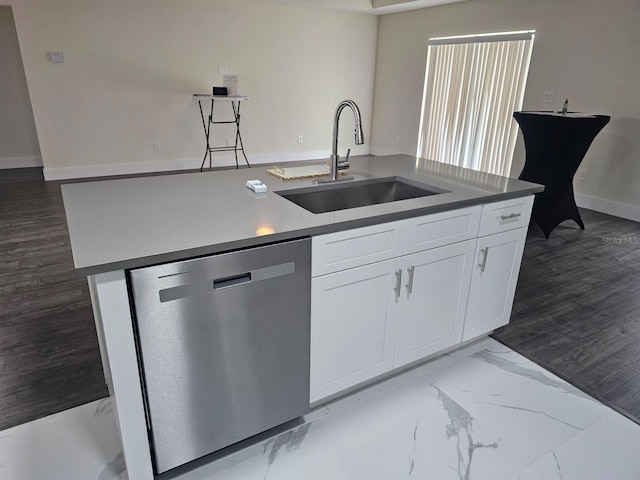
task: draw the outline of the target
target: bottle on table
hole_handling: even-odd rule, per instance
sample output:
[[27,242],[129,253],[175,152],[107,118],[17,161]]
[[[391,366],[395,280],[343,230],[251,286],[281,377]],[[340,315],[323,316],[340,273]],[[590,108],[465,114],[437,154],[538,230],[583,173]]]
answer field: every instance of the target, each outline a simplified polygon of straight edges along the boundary
[[565,99],[562,109],[562,115],[567,114],[568,110],[568,99]]

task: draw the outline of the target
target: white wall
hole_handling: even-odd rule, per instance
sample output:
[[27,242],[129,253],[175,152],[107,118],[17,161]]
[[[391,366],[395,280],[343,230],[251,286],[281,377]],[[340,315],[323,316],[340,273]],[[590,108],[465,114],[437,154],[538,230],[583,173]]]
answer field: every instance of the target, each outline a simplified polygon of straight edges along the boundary
[[[611,121],[595,140],[581,166],[588,169],[587,181],[575,183],[579,204],[640,220],[640,37],[640,4],[638,0],[470,0],[461,3],[384,16],[380,19],[376,72],[372,153],[398,151],[415,155],[419,123],[428,37],[533,29],[537,31],[523,108],[527,110],[560,109],[565,98],[569,99],[571,110],[611,115]],[[520,133],[511,175],[518,176],[524,163],[525,153]],[[553,105],[541,103],[544,90],[555,90],[555,101]]]
[[0,73],[0,126],[0,168],[13,168],[37,166],[42,165],[34,121],[15,27],[11,7],[7,6],[0,6]]
[[[217,64],[227,64],[229,72],[240,75],[240,93],[251,97],[242,107],[242,133],[249,161],[274,163],[299,158],[317,158],[327,155],[331,147],[332,117],[339,100],[353,97],[362,111],[368,141],[371,120],[378,18],[363,14],[232,0],[13,0],[14,14],[47,178],[71,177],[200,166],[205,144],[200,117],[192,93],[206,93],[223,82]],[[353,146],[352,127],[348,128],[345,114],[341,145]],[[66,62],[57,65],[47,60],[46,51],[62,51]],[[215,138],[219,142],[232,135],[230,127]],[[368,145],[352,149],[354,153],[368,153]],[[228,153],[215,163],[232,163]],[[160,151],[154,153],[152,143],[160,142]],[[304,135],[304,144],[298,144],[298,134]],[[231,106],[221,104],[221,111]]]

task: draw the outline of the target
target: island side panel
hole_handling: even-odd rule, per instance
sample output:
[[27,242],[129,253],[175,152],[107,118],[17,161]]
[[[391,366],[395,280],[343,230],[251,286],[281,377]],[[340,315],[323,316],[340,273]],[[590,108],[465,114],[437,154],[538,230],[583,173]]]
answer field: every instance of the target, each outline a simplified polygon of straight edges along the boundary
[[143,402],[143,397],[137,359],[125,274],[123,270],[119,270],[95,275],[89,278],[90,285],[96,285],[92,297],[93,307],[103,335],[103,343],[111,379],[112,396],[123,449],[123,453],[129,478],[133,480],[154,480]]
[[109,395],[113,398],[113,386],[104,337],[104,331],[100,311],[98,307],[97,289],[94,275],[87,278],[90,296],[96,329],[97,337],[101,360],[105,382],[107,384]]

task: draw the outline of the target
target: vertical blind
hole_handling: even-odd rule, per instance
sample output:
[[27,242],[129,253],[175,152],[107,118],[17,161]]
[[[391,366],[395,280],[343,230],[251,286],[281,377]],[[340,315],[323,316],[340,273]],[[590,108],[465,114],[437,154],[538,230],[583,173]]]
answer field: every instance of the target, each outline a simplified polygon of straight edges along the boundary
[[418,143],[418,156],[493,174],[508,176],[517,136],[517,127],[512,117],[513,112],[521,109],[533,44],[534,31],[505,34],[436,39],[429,40],[421,122]]

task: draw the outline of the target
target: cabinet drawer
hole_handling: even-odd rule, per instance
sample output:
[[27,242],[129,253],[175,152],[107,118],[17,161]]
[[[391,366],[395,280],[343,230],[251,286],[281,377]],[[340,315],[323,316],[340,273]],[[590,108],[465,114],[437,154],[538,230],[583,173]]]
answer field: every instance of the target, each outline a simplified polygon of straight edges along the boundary
[[403,254],[405,230],[406,221],[397,221],[388,223],[317,236],[312,238],[312,273],[313,277],[368,264],[400,256]]
[[532,195],[526,197],[513,199],[484,205],[482,209],[482,216],[480,224],[479,236],[484,236],[514,229],[528,226],[529,221],[531,214],[534,196]]
[[405,246],[405,253],[409,254],[466,240],[477,237],[482,207],[477,206],[439,213],[410,219],[407,222],[407,226]]

